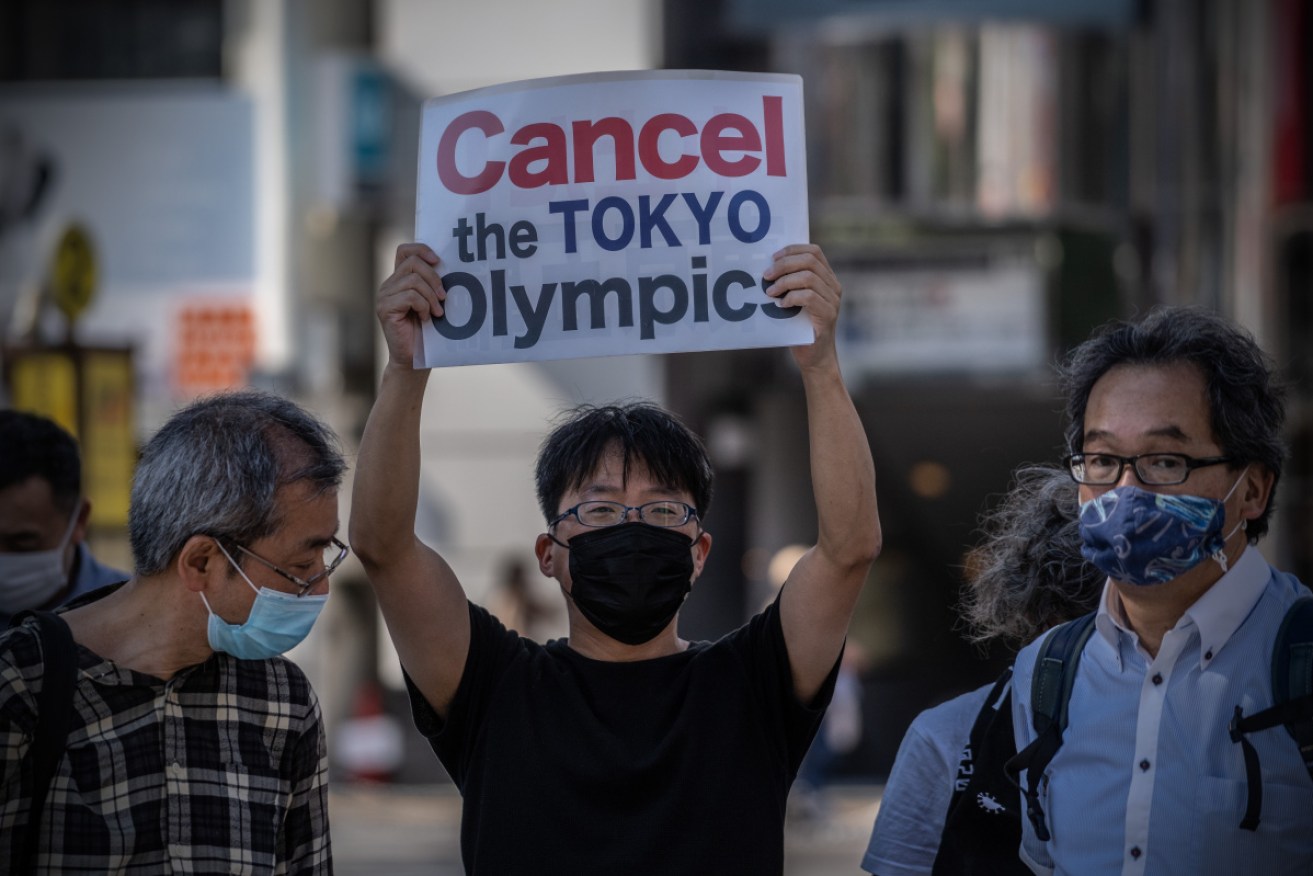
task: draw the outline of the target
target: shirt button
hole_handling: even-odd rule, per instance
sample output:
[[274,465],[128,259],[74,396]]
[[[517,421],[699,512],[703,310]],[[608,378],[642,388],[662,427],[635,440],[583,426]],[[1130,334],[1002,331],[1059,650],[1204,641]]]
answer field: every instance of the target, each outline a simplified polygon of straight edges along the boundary
[[1210,661],[1213,657],[1213,652],[1210,648],[1205,654],[1205,659]]
[[1155,673],[1151,680],[1154,685],[1160,685],[1163,680],[1161,673]]
[[1130,854],[1132,858],[1138,860],[1142,854],[1142,850],[1137,846],[1130,848]]
[[1151,765],[1149,759],[1144,759],[1140,761],[1139,766],[1142,771],[1147,771]]

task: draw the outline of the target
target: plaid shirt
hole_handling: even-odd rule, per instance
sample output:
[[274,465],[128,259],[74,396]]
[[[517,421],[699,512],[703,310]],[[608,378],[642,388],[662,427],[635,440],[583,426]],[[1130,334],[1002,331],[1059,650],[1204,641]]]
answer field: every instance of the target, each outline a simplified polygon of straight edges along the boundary
[[[74,714],[66,748],[48,792],[38,840],[37,873],[188,873],[315,874],[332,872],[328,831],[325,741],[317,699],[300,669],[285,659],[245,661],[220,653],[165,680],[124,669],[80,646]],[[28,753],[36,720],[35,697],[41,686],[43,666],[33,619],[0,635],[0,825],[0,872],[17,873],[23,868],[14,841],[30,820],[33,768]]]

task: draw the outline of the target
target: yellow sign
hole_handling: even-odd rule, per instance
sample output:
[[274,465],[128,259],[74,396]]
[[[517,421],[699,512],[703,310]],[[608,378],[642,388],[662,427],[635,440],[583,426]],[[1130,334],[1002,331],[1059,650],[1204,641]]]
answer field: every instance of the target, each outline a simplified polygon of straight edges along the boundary
[[84,418],[81,440],[84,474],[84,489],[92,504],[92,526],[126,527],[133,473],[137,455],[133,409],[135,392],[131,357],[128,351],[88,351],[84,358],[82,394]]
[[63,233],[56,247],[51,272],[51,292],[55,304],[72,325],[91,302],[96,290],[98,272],[95,252],[90,235],[81,225],[71,224]]
[[80,432],[77,367],[71,356],[65,353],[44,351],[25,353],[10,363],[10,385],[13,407],[18,410],[40,414],[53,420],[76,437]]
[[81,448],[83,490],[92,505],[91,525],[100,530],[126,527],[133,473],[137,457],[135,421],[135,383],[132,354],[130,348],[32,349],[12,351],[6,361],[13,408],[49,417],[77,438]]

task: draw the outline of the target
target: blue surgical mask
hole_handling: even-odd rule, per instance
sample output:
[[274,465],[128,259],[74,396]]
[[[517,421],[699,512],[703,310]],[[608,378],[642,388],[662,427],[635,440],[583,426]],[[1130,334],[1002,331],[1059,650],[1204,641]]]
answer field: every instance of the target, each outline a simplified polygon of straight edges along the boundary
[[1173,580],[1211,557],[1225,573],[1228,565],[1225,553],[1225,543],[1246,525],[1243,520],[1226,535],[1221,534],[1225,524],[1225,503],[1243,478],[1244,472],[1222,500],[1192,495],[1156,493],[1131,485],[1117,487],[1081,504],[1079,519],[1083,557],[1113,580],[1144,586],[1152,586]]
[[209,614],[207,633],[209,644],[215,651],[222,651],[240,659],[261,660],[279,656],[302,642],[308,634],[328,598],[328,594],[298,596],[254,585],[220,543],[219,548],[245,581],[257,594],[246,621],[240,624],[229,624],[212,611],[204,595],[200,594]]

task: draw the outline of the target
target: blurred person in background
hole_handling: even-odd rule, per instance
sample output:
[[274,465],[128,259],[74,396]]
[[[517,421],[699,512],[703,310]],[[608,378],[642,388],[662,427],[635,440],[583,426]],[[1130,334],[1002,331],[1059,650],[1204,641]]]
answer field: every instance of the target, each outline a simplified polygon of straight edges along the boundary
[[[174,414],[146,445],[134,476],[128,520],[135,572],[127,582],[88,593],[58,611],[56,626],[72,636],[62,639],[48,632],[47,617],[22,617],[0,637],[0,869],[12,873],[120,872],[224,872],[318,874],[330,872],[324,731],[317,700],[300,668],[280,655],[303,640],[327,598],[328,576],[348,552],[338,538],[337,490],[346,467],[332,431],[295,404],[265,393],[246,391],[205,398]],[[67,716],[51,772],[42,777],[38,756],[61,702]],[[60,658],[74,671],[59,703],[43,699]]]
[[530,579],[527,564],[518,557],[510,557],[503,562],[501,576],[489,597],[489,610],[506,628],[534,641],[545,642],[558,624],[559,612],[556,604],[549,604],[538,596]]
[[380,287],[376,307],[390,354],[358,454],[350,530],[407,674],[416,722],[463,794],[462,855],[468,873],[780,874],[783,870],[783,824],[787,793],[831,696],[852,611],[880,541],[873,465],[865,433],[840,375],[834,342],[841,287],[818,247],[784,248],[764,276],[780,306],[801,308],[815,330],[815,344],[793,348],[807,399],[819,541],[797,562],[774,604],[716,643],[685,641],[678,636],[678,613],[713,544],[703,525],[712,491],[712,470],[701,440],[665,410],[645,402],[577,409],[548,435],[538,455],[536,480],[546,530],[534,542],[540,572],[558,583],[568,609],[569,637],[541,646],[512,632],[486,610],[469,602],[451,567],[413,534],[420,466],[419,415],[429,372],[412,367],[421,320],[442,317],[444,294],[436,253],[421,243],[398,247],[394,272]]
[[67,431],[43,416],[11,410],[0,410],[0,630],[7,626],[12,616],[23,610],[52,608],[105,585],[126,580],[129,574],[97,562],[86,543],[91,504],[83,494],[81,461],[77,442]]
[[[1294,575],[1274,569],[1255,546],[1268,529],[1283,461],[1284,390],[1269,358],[1245,329],[1201,308],[1164,307],[1133,321],[1109,322],[1071,352],[1060,373],[1067,400],[1067,466],[1079,486],[1082,551],[1108,580],[1068,686],[1066,729],[1039,735],[1027,696],[1012,700],[1021,784],[1028,799],[1021,855],[1037,873],[1313,874],[1313,757],[1313,735],[1297,742],[1298,721],[1250,722],[1275,704],[1274,664],[1295,649],[1275,648],[1291,612],[1310,591]],[[1030,690],[1033,675],[1054,665],[1037,661],[1042,644],[1036,641],[1017,654],[1014,679],[1017,690]],[[1023,766],[1057,741],[1059,745],[1042,770]]]
[[[875,876],[925,876],[945,874],[1029,874],[1018,854],[1022,814],[1017,790],[1001,769],[1014,750],[1009,669],[996,681],[920,713],[903,739],[884,792],[861,868]],[[1064,469],[1034,465],[1019,470],[1009,494],[982,519],[982,540],[966,557],[967,584],[960,609],[971,639],[978,643],[999,641],[1018,648],[1053,626],[1090,612],[1101,594],[1104,576],[1082,558],[1076,485]]]
[[857,642],[849,640],[845,645],[832,699],[816,735],[799,769],[798,776],[789,802],[790,815],[813,827],[823,828],[832,812],[826,790],[832,783],[841,759],[858,748],[863,738],[863,687],[862,676],[866,669],[866,659],[863,649]]

